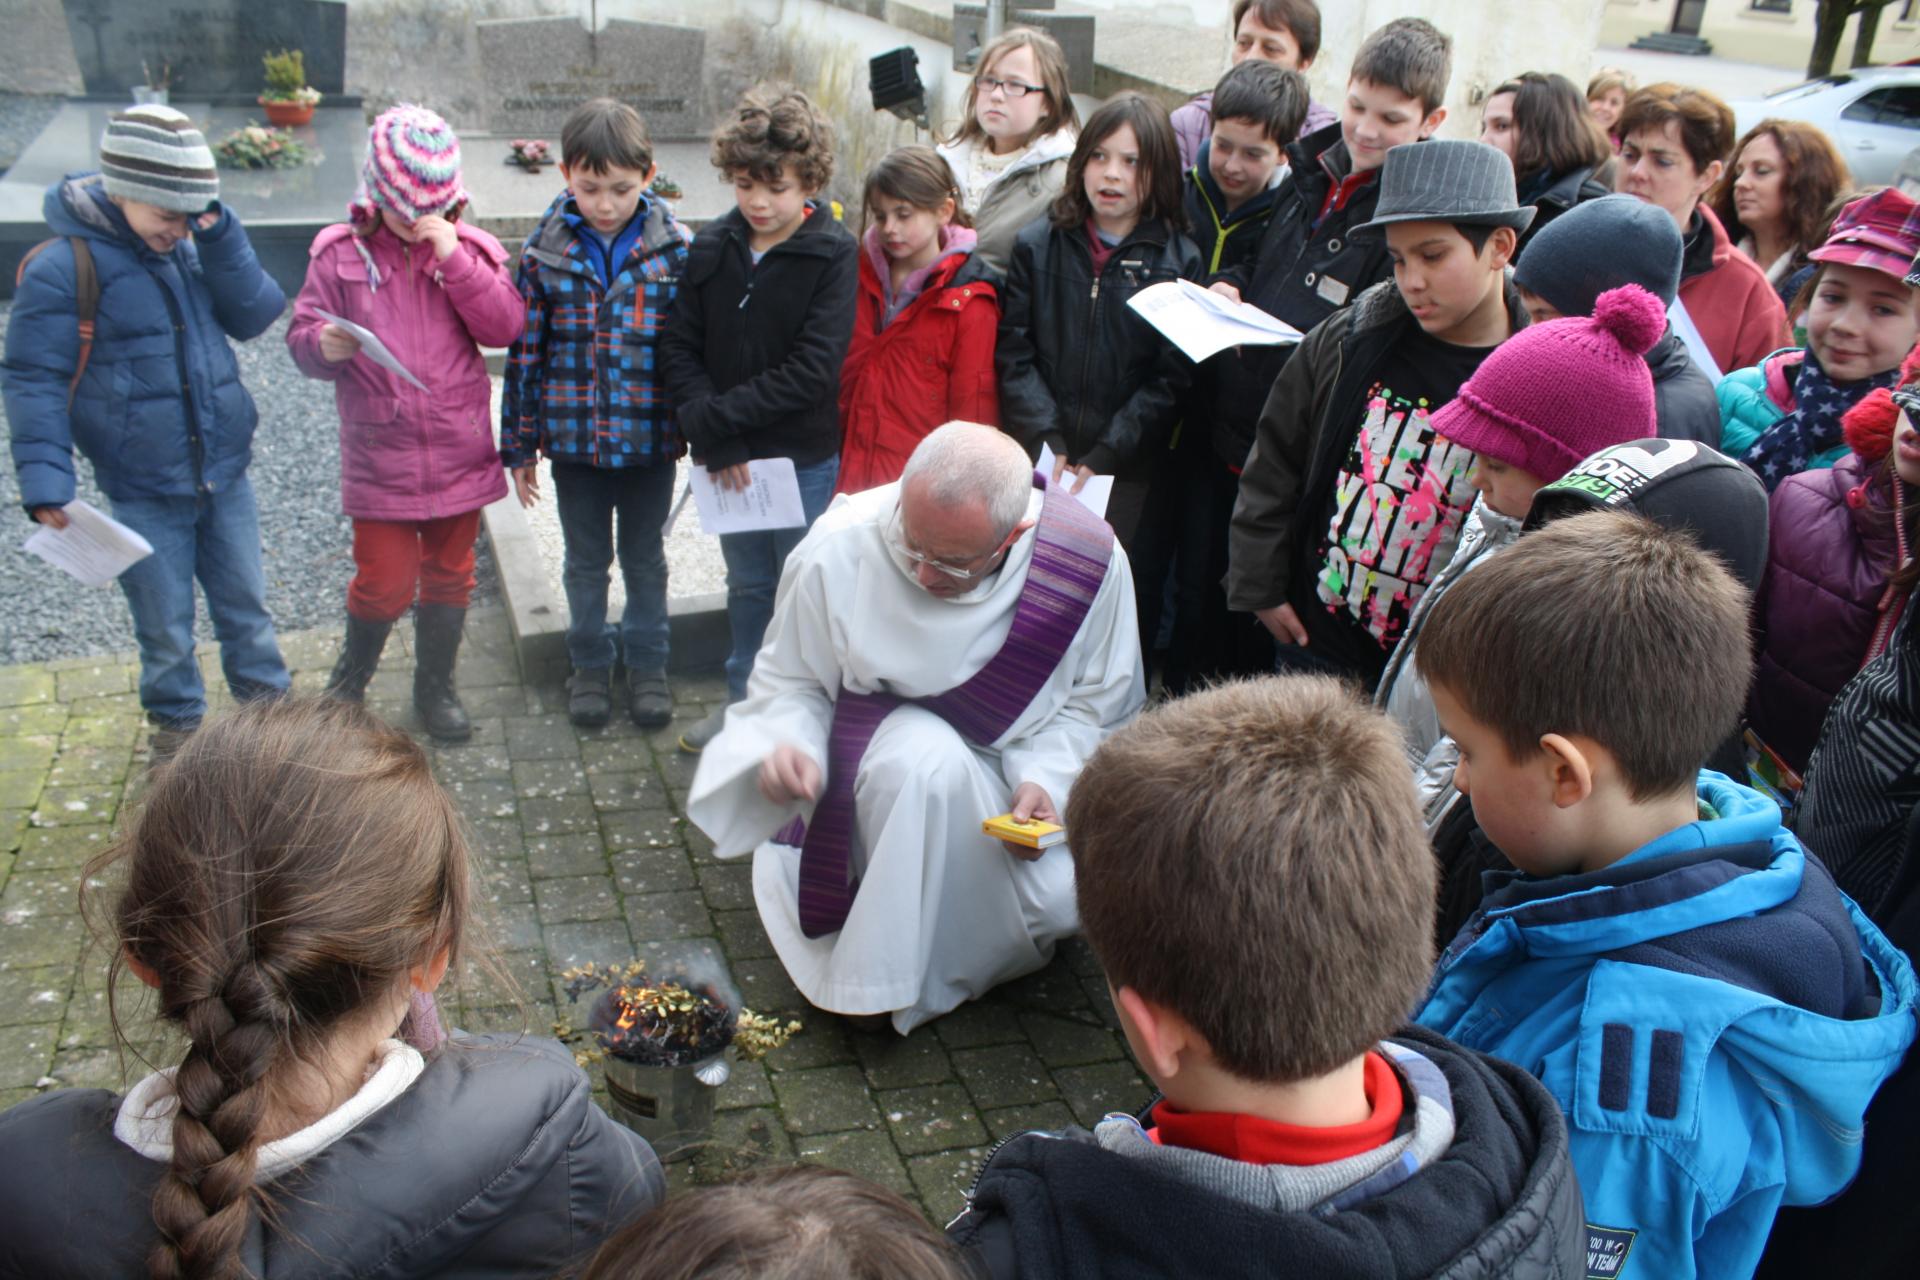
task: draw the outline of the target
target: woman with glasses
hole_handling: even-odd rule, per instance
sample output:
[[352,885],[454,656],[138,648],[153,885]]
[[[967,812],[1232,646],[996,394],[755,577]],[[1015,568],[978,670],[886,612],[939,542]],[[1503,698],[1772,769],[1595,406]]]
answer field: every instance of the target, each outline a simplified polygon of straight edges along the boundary
[[938,149],[956,176],[964,205],[977,232],[974,260],[996,280],[1004,274],[1015,235],[1024,225],[1043,216],[1064,183],[1079,121],[1071,96],[1065,55],[1050,35],[1032,28],[1014,27],[983,49],[966,96],[966,116],[952,138]]

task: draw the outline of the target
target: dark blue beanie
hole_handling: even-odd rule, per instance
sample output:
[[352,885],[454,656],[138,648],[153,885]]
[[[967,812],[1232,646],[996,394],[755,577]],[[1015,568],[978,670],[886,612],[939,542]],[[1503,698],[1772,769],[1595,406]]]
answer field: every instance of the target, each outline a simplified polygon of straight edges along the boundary
[[1655,295],[1665,305],[1671,306],[1679,285],[1684,242],[1667,211],[1628,195],[1612,195],[1575,205],[1533,235],[1515,265],[1514,284],[1545,300],[1565,317],[1591,316],[1600,294],[1634,283]]

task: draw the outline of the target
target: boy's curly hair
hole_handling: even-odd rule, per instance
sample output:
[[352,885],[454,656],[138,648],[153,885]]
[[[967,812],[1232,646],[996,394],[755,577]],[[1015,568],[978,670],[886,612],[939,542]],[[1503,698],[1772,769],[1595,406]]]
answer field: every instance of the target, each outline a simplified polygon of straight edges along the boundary
[[778,178],[784,163],[790,177],[811,192],[823,189],[831,178],[834,165],[832,124],[802,91],[788,86],[759,86],[744,95],[731,118],[716,131],[711,144],[710,162],[726,176],[743,172],[760,181],[771,182]]

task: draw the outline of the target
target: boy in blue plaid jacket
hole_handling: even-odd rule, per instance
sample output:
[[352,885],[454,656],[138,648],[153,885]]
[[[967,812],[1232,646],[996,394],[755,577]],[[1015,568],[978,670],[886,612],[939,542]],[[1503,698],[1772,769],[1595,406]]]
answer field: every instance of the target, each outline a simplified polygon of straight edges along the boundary
[[[625,657],[629,716],[640,727],[656,728],[669,722],[667,576],[662,530],[672,501],[676,462],[686,451],[657,368],[657,345],[687,261],[689,237],[664,203],[645,194],[657,173],[649,133],[637,110],[610,99],[596,99],[575,110],[563,126],[561,173],[569,185],[527,239],[516,278],[527,309],[524,333],[509,351],[501,410],[501,455],[523,507],[538,501],[537,454],[549,458],[564,543],[563,581],[569,607],[569,716],[577,726],[604,726],[612,713],[612,666]],[[607,622],[609,570],[617,551],[626,590],[625,612],[617,630]]]

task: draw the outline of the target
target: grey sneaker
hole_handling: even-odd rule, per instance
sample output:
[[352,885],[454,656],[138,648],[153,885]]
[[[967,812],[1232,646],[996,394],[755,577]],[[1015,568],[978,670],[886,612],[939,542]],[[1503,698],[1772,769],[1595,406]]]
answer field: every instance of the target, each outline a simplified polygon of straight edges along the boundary
[[715,709],[700,721],[688,729],[679,737],[678,745],[681,750],[690,754],[698,755],[720,732],[724,725],[726,709],[723,705]]
[[672,720],[672,702],[667,682],[664,674],[640,675],[628,674],[628,707],[630,718],[636,726],[645,729],[655,729],[667,725]]

